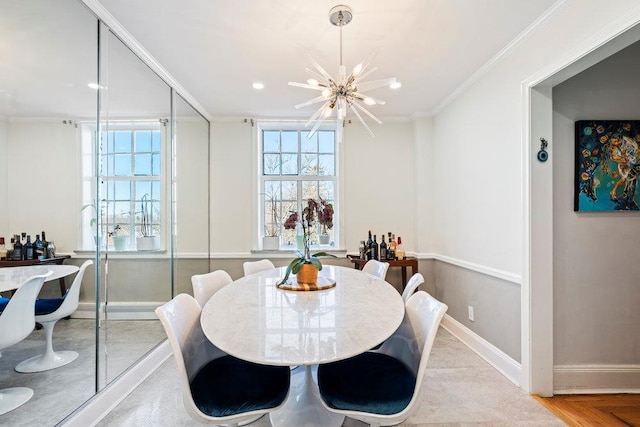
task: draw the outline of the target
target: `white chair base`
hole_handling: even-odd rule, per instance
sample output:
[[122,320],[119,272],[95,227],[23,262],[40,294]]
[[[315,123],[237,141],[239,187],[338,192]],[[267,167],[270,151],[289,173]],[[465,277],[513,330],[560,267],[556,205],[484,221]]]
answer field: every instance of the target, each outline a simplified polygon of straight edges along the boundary
[[18,364],[15,368],[16,371],[22,373],[30,373],[46,371],[60,367],[73,361],[78,357],[78,353],[74,351],[60,351],[58,352],[48,352],[44,354],[30,358]]
[[[345,418],[343,415],[333,413],[328,411],[323,405],[320,398],[318,388],[312,376],[312,366],[307,365],[301,368],[305,369],[301,372],[291,373],[291,379],[289,395],[283,406],[269,414],[271,422],[274,427],[287,426],[311,426],[338,427],[342,425]],[[300,408],[306,409],[302,412]]]
[[24,387],[17,387],[13,388],[0,389],[0,416],[15,409],[27,402],[29,400],[30,400],[34,393],[32,389]]

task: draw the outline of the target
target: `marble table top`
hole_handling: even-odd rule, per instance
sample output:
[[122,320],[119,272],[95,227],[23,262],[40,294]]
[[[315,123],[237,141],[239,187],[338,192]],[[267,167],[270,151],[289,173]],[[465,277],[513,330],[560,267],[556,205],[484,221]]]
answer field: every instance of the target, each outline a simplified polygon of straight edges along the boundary
[[276,284],[284,275],[285,267],[265,271],[244,277],[226,286],[216,293],[203,308],[201,319],[202,328],[208,339],[225,352],[242,359],[264,364],[288,366],[301,365],[313,365],[348,358],[368,350],[384,341],[398,328],[404,316],[404,304],[398,291],[390,284],[376,277],[352,268],[325,265],[320,275],[336,281],[336,287],[327,290],[303,292],[277,289]]
[[53,265],[38,265],[30,266],[8,267],[0,268],[0,292],[3,292],[19,288],[30,276],[44,274],[50,271],[53,273],[44,280],[49,281],[56,280],[75,273],[79,270],[79,267],[72,265]]

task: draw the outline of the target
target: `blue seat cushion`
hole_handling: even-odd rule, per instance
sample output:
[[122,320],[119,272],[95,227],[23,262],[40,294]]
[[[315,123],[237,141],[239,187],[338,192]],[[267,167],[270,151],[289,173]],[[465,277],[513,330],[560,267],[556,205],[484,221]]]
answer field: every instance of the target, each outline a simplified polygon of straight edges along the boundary
[[288,394],[290,379],[290,372],[289,367],[260,365],[242,360],[229,355],[226,355],[210,362],[199,371],[190,383],[191,393],[196,406],[205,414],[215,417],[221,417],[234,415],[252,411],[273,408],[279,406],[284,400]]
[[0,297],[0,313],[3,312],[10,300],[9,298]]
[[35,303],[35,316],[42,315],[46,315],[52,313],[58,309],[62,304],[65,298],[53,298],[49,299],[37,299]]
[[401,362],[390,356],[383,354],[371,352],[367,352],[360,355],[341,361],[320,365],[318,369],[318,384],[321,396],[327,405],[332,408],[342,410],[348,410],[385,415],[397,414],[406,408],[412,398],[416,383],[416,379],[412,372]]

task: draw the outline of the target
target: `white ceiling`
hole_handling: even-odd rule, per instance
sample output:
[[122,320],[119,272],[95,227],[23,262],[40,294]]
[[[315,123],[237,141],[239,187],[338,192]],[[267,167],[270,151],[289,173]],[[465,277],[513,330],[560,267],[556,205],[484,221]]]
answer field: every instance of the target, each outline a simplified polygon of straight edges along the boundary
[[[192,0],[186,2],[171,0],[99,0],[110,12],[204,107],[213,116],[309,116],[317,107],[312,106],[300,111],[292,107],[317,95],[310,90],[287,86],[289,81],[304,82],[308,77],[304,69],[311,66],[307,53],[335,76],[339,62],[339,30],[328,21],[329,10],[340,3],[336,0]],[[373,79],[396,77],[403,85],[400,90],[378,89],[372,94],[387,101],[386,105],[372,107],[373,113],[383,117],[430,113],[457,88],[513,40],[554,4],[556,0],[349,0],[346,4],[353,9],[353,21],[343,29],[343,57],[347,70],[380,49],[373,63],[379,69],[369,77]],[[266,84],[265,90],[257,91],[250,86],[255,80]]]
[[[297,111],[293,106],[316,96],[310,90],[287,86],[289,81],[304,82],[308,77],[304,69],[311,66],[307,53],[334,76],[339,63],[339,29],[328,22],[328,11],[339,2],[334,0],[191,0],[184,2],[172,0],[99,0],[102,4],[157,61],[214,117],[308,117],[314,110],[314,105]],[[353,21],[343,29],[344,63],[348,69],[377,51],[373,64],[379,69],[366,80],[396,77],[403,85],[400,90],[377,89],[370,94],[387,101],[386,105],[370,107],[372,112],[381,117],[408,117],[415,114],[431,114],[459,87],[549,9],[558,0],[351,0],[347,3],[354,12]],[[72,59],[46,46],[48,39],[73,30],[74,20],[91,29],[90,21],[70,19],[61,12],[61,3],[42,0],[23,2],[0,0],[0,56],[0,115],[26,115],[30,104],[41,104],[39,114],[54,114],[56,103],[46,107],[46,93],[52,91],[51,85],[37,85],[37,94],[29,93],[31,86],[46,75],[52,64],[61,69],[56,75],[60,80],[65,75],[63,63],[77,70],[82,52],[91,52],[92,38],[68,37],[69,55],[74,52],[79,58]],[[30,58],[28,42],[37,35],[38,51],[49,53],[46,57]],[[19,9],[38,3],[40,13],[24,12]],[[66,88],[75,85],[87,94],[84,82],[65,82]],[[267,86],[261,91],[252,90],[251,83],[262,81]],[[90,63],[84,63],[88,80],[93,76]],[[29,69],[35,63],[43,65],[35,72]],[[24,30],[30,26],[40,29],[30,33]],[[20,86],[21,92],[15,93],[15,86]]]

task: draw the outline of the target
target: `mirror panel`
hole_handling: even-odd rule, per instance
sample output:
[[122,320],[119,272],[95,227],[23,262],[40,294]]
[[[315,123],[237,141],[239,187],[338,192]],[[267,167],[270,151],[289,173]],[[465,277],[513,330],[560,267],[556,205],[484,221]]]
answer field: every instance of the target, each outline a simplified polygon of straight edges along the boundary
[[171,299],[173,258],[170,220],[172,171],[171,114],[171,88],[148,67],[117,37],[105,27],[101,34],[100,90],[101,98],[97,186],[99,194],[101,218],[99,229],[105,243],[100,249],[104,254],[105,270],[102,279],[101,301],[104,305],[104,321],[101,328],[105,351],[101,353],[102,362],[99,377],[99,389],[109,383],[164,339],[165,333],[153,310],[159,305]]
[[[76,256],[74,250],[78,248],[81,199],[80,160],[80,144],[83,124],[96,122],[97,94],[88,84],[97,82],[97,19],[84,5],[75,0],[36,0],[22,1],[0,0],[0,142],[0,235],[8,240],[11,234],[26,232],[33,239],[45,229],[48,241],[54,241],[59,255],[74,255],[64,263],[79,265],[94,255]],[[67,365],[46,371],[26,374],[14,371],[17,363],[45,352],[44,330],[35,330],[21,342],[0,350],[0,388],[19,386],[32,388],[34,396],[22,406],[0,417],[1,425],[51,425],[57,423],[95,393],[96,343],[95,300],[93,289],[95,269],[90,266],[84,277],[84,285],[80,294],[80,307],[71,319],[60,319],[53,328],[53,346],[56,351],[76,351],[80,356]],[[40,297],[57,298],[62,295],[57,281],[44,283]],[[66,278],[66,286],[70,287],[73,277]]]
[[209,271],[209,159],[209,122],[179,95],[174,94],[175,125],[174,130],[175,141],[174,206],[174,216],[173,220],[175,239],[176,255],[174,277],[174,295],[181,293],[192,294],[191,275],[201,274]]

